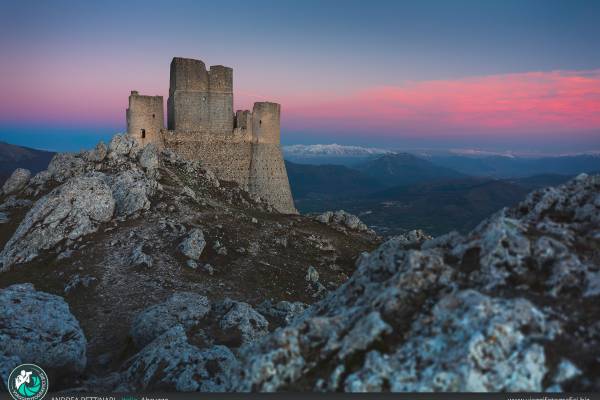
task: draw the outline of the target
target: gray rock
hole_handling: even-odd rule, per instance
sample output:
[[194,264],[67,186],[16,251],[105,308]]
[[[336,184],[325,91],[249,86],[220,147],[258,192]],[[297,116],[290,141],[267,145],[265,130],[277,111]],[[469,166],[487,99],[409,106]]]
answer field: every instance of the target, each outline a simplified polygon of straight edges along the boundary
[[16,198],[13,194],[7,198],[5,202],[0,205],[0,211],[4,211],[9,210],[15,208],[29,207],[34,203],[30,200],[26,199],[20,199]]
[[139,151],[139,147],[136,142],[134,138],[126,134],[118,134],[113,136],[109,144],[108,149],[108,157],[112,159],[117,159],[122,158],[126,156],[131,156],[135,157]]
[[309,266],[309,267],[306,274],[305,279],[307,282],[316,283],[319,281],[319,274],[317,270],[312,266]]
[[83,332],[78,322],[70,312],[67,303],[60,297],[35,290],[32,284],[17,284],[0,290],[0,353],[3,359],[0,363],[6,366],[12,365],[19,360],[30,363],[34,363],[44,368],[47,372],[59,375],[77,374],[82,373],[86,365],[86,347],[87,343]]
[[2,188],[2,194],[7,195],[17,193],[26,187],[31,177],[31,173],[28,169],[18,168],[13,171],[13,172],[9,178],[5,182]]
[[86,161],[76,154],[72,153],[56,153],[48,165],[47,171],[51,178],[60,183],[64,182],[69,178],[81,175],[86,171]]
[[4,212],[0,212],[0,224],[2,224],[6,223],[10,221],[10,217],[8,213]]
[[95,277],[89,275],[83,276],[76,274],[72,278],[67,284],[64,289],[64,293],[68,295],[73,291],[79,288],[89,288],[93,284],[98,281]]
[[136,316],[132,324],[130,334],[135,344],[138,348],[142,348],[162,334],[173,327],[180,324],[188,331],[196,330],[202,327],[201,323],[207,316],[211,309],[209,301],[206,297],[192,293],[183,292],[181,293],[176,293],[164,302],[150,307],[145,310]]
[[150,176],[155,176],[157,170],[159,166],[159,151],[155,144],[147,144],[139,154],[139,163]]
[[201,349],[189,343],[184,327],[180,325],[176,325],[151,342],[139,353],[129,360],[127,368],[122,375],[124,384],[117,391],[152,390],[190,392],[194,391],[207,392],[223,392],[229,387],[228,379],[230,375],[229,371],[237,366],[237,360],[230,350],[224,346],[213,346],[205,349]]
[[306,303],[298,302],[280,301],[274,305],[268,300],[262,303],[257,307],[257,311],[263,315],[274,319],[281,325],[289,325],[294,319],[303,314],[308,307]]
[[87,161],[96,163],[104,161],[108,153],[108,148],[104,142],[100,141],[95,147],[94,149],[87,152],[85,156],[86,156]]
[[139,170],[126,170],[119,173],[115,176],[108,177],[107,182],[111,187],[113,196],[116,204],[116,214],[119,216],[129,216],[141,210],[148,210],[150,207],[150,198],[154,195],[157,184],[155,180],[149,178]]
[[219,327],[228,338],[228,342],[234,347],[254,341],[268,333],[268,329],[269,323],[261,314],[252,308],[249,304],[242,302],[234,301],[230,299],[225,299],[215,305],[215,312],[222,316],[219,321]]
[[419,249],[423,243],[429,240],[434,239],[421,230],[412,230],[400,235],[394,236],[387,240],[395,241],[397,244],[402,246],[406,249]]
[[342,226],[352,230],[361,231],[370,231],[367,225],[362,222],[358,217],[352,214],[348,213],[343,210],[339,210],[334,212],[328,211],[316,216],[315,219],[320,222],[326,224],[332,224]]
[[39,199],[25,217],[0,254],[1,271],[6,270],[12,265],[29,261],[37,257],[40,251],[51,249],[64,240],[74,240],[96,231],[100,223],[109,221],[112,217],[115,207],[115,203],[110,189],[104,181],[102,174],[96,173],[91,175],[72,178],[43,197]]
[[189,233],[187,237],[182,242],[179,247],[182,253],[187,257],[193,260],[198,261],[206,245],[206,243],[203,232],[197,228],[193,228]]
[[153,263],[153,260],[151,256],[145,253],[143,249],[145,245],[141,244],[134,248],[130,256],[130,264],[134,266],[139,266],[152,267]]
[[557,326],[547,322],[545,315],[524,299],[506,300],[492,299],[475,291],[468,290],[444,297],[434,308],[431,316],[427,315],[416,321],[408,335],[410,339],[394,352],[385,356],[375,349],[369,354],[362,368],[348,376],[345,381],[345,390],[354,392],[371,391],[380,391],[389,383],[391,391],[411,392],[424,391],[429,392],[436,391],[497,392],[501,391],[542,392],[542,381],[547,371],[543,346],[537,341],[552,340],[558,331]]
[[194,270],[198,268],[198,266],[197,262],[191,259],[188,259],[186,262],[186,266]]
[[21,359],[17,356],[7,356],[0,353],[0,392],[8,392],[8,389],[6,387],[6,383],[8,382],[10,374],[12,370],[23,363]]

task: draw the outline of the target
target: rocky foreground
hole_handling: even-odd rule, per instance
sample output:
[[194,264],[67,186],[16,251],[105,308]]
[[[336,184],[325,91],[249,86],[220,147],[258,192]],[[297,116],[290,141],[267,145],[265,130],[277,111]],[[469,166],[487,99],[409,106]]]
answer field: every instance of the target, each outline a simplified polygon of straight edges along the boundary
[[501,210],[465,236],[453,233],[432,239],[418,230],[389,240],[376,249],[379,239],[355,217],[342,212],[324,214],[316,218],[280,215],[236,187],[217,180],[210,172],[151,146],[139,149],[125,137],[116,136],[108,147],[100,145],[93,151],[76,155],[57,155],[47,170],[33,177],[19,169],[5,184],[1,212],[0,333],[0,374],[4,377],[20,362],[35,362],[51,373],[51,390],[76,391],[94,390],[227,391],[599,391],[600,381],[600,176],[581,175],[563,186],[533,192],[517,208]]

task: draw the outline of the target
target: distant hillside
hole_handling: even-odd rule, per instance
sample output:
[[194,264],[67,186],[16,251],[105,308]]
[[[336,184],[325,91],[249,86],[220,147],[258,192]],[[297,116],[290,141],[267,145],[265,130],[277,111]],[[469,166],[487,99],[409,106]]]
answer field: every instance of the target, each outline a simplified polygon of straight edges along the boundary
[[554,174],[572,176],[583,172],[588,173],[600,170],[600,155],[583,155],[552,157],[534,158],[495,156],[487,156],[479,157],[459,155],[436,155],[429,158],[431,162],[439,166],[453,169],[467,175],[478,176],[489,176],[499,178],[518,178],[536,175],[543,175]]
[[398,153],[396,154],[387,154],[359,165],[355,167],[366,175],[378,180],[388,186],[412,185],[426,182],[465,178],[465,175],[452,169],[436,165],[429,161],[407,153]]
[[331,201],[315,201],[308,199],[301,204],[300,210],[306,212],[315,212],[335,208],[340,208],[357,215],[368,225],[382,234],[397,234],[419,227],[433,235],[439,235],[454,230],[465,232],[473,228],[479,221],[505,206],[511,206],[522,200],[529,190],[524,187],[507,181],[476,178],[467,178],[462,180],[394,187],[360,198],[342,198]]
[[378,181],[356,170],[344,166],[336,165],[315,165],[297,164],[286,160],[286,167],[293,195],[297,202],[305,198],[320,199],[329,199],[338,197],[353,196],[362,196],[377,191],[381,190],[386,187]]
[[34,173],[38,172],[46,168],[54,153],[10,144],[4,142],[0,142],[0,185],[4,182],[16,168],[25,168],[30,170]]

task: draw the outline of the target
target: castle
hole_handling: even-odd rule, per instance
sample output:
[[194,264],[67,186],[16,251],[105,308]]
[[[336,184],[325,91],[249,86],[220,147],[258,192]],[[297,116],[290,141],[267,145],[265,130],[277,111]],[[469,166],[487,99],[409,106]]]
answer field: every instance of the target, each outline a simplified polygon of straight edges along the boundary
[[172,149],[187,159],[200,161],[221,179],[235,182],[250,193],[267,201],[278,211],[284,213],[296,213],[280,146],[280,104],[268,102],[254,102],[253,110],[233,111],[233,69],[220,65],[212,66],[207,70],[203,61],[183,58],[173,58],[170,68],[170,85],[167,106],[167,129],[164,129],[163,96],[144,96],[133,90],[129,98],[129,106],[126,112],[127,132],[142,145],[153,143],[159,147]]

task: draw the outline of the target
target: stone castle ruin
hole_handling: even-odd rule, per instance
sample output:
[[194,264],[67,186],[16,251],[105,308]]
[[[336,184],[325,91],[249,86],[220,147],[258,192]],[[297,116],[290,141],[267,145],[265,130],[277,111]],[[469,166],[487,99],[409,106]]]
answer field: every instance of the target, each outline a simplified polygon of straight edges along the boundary
[[153,143],[159,147],[172,149],[187,159],[200,161],[221,179],[235,182],[250,193],[267,201],[278,211],[284,213],[296,213],[280,146],[280,104],[268,102],[254,102],[253,110],[233,111],[233,69],[218,65],[207,70],[203,61],[183,58],[173,58],[170,68],[170,85],[167,106],[167,129],[164,129],[163,96],[144,96],[133,90],[129,98],[129,106],[126,112],[128,134],[132,136],[142,145]]

